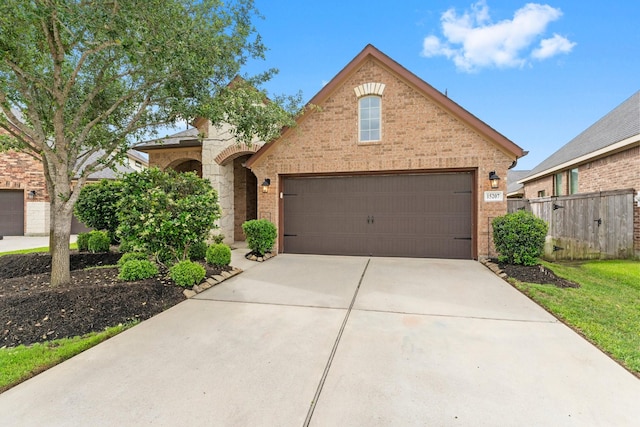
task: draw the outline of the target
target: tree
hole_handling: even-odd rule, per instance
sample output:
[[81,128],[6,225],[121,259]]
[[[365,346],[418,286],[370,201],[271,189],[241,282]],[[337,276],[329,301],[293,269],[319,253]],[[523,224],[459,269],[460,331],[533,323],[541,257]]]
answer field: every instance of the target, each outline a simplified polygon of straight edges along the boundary
[[164,172],[155,167],[141,172],[128,174],[123,179],[121,190],[122,197],[118,203],[117,214],[118,225],[117,234],[121,241],[135,251],[153,253],[160,262],[168,261],[171,263],[187,259],[190,246],[204,241],[220,215],[217,194],[208,181],[199,177],[193,172],[181,173],[171,170]]
[[233,125],[239,141],[249,141],[255,136],[266,141],[272,139],[281,127],[294,124],[290,109],[282,108],[285,99],[277,98],[265,103],[266,93],[258,88],[277,71],[269,70],[257,76],[246,76],[229,85],[249,59],[264,59],[265,48],[251,21],[258,15],[252,0],[233,0],[226,2],[215,0],[2,0],[0,9],[0,127],[9,132],[9,136],[0,136],[0,149],[21,150],[42,162],[51,205],[50,248],[52,259],[51,285],[55,286],[70,280],[68,244],[73,207],[88,176],[119,161],[126,150],[160,127],[199,117],[210,119],[214,124],[227,123]]

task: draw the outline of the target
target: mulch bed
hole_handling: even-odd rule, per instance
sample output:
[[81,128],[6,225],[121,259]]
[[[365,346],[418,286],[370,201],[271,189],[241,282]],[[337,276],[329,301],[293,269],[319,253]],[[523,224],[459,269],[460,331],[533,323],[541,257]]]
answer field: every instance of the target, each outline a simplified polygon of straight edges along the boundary
[[[12,347],[22,344],[26,345],[60,338],[76,336],[99,331],[122,323],[147,319],[184,300],[183,289],[175,285],[164,270],[154,278],[132,282],[124,282],[117,278],[118,269],[114,267],[84,269],[88,267],[114,265],[120,257],[120,253],[95,254],[73,252],[70,258],[72,279],[69,284],[53,288],[49,286],[49,278],[51,259],[49,255],[36,253],[0,256],[0,347]],[[219,270],[203,264],[207,270],[207,277],[220,274]]]
[[547,284],[562,288],[579,288],[578,284],[572,282],[557,276],[550,270],[541,265],[531,266],[504,264],[498,264],[500,268],[507,276],[515,279],[521,282],[540,284]]

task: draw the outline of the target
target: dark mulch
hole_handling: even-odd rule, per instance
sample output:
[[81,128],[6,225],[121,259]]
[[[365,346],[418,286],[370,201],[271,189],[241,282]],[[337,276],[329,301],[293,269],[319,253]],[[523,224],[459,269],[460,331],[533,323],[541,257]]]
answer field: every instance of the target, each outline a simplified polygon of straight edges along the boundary
[[509,277],[514,278],[522,282],[541,284],[548,284],[563,288],[578,288],[579,285],[555,275],[555,273],[541,265],[531,266],[527,266],[507,264],[499,264],[500,269]]
[[[147,319],[184,300],[183,289],[175,285],[165,271],[153,278],[134,282],[125,282],[117,279],[118,271],[116,267],[84,269],[88,267],[114,265],[120,257],[119,253],[96,254],[75,252],[71,253],[71,284],[53,288],[49,286],[50,258],[48,254],[28,254],[0,256],[0,347],[11,347],[101,331],[105,328],[127,322]],[[208,277],[221,271],[205,266]]]

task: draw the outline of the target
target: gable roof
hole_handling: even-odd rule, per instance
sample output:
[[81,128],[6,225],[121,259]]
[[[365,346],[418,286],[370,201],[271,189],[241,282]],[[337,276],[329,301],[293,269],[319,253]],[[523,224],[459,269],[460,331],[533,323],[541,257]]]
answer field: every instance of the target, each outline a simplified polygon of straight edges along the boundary
[[535,167],[521,182],[525,182],[557,171],[588,160],[623,148],[640,141],[640,90],[596,122]]
[[[363,50],[308,102],[307,106],[319,105],[332,94],[334,90],[340,86],[346,78],[358,69],[368,58],[373,58],[421,92],[436,104],[456,117],[501,148],[516,159],[524,156],[526,152],[520,147],[473,115],[433,87],[369,43]],[[279,143],[291,129],[284,128],[279,138],[265,145],[247,161],[247,167],[251,167],[258,160],[273,146]],[[313,114],[313,109],[305,108],[305,112],[295,120],[299,123],[305,119],[307,115]]]

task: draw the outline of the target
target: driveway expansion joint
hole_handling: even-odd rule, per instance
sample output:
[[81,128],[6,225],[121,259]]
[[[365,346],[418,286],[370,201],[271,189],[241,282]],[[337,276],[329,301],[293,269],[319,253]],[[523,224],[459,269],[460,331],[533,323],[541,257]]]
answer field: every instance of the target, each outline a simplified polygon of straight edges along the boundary
[[310,406],[305,420],[302,427],[308,427],[310,423],[316,406],[319,399],[338,347],[343,333],[354,305],[361,285],[368,268],[371,259],[370,257],[365,265],[357,286],[340,328],[321,378],[315,394]]
[[410,315],[430,317],[436,317],[459,318],[466,319],[485,320],[489,320],[511,322],[536,323],[551,323],[549,324],[561,323],[557,319],[549,320],[517,319],[493,317],[473,316],[467,316],[450,314],[430,313],[425,313],[409,312],[386,310],[369,309],[355,308],[354,311],[384,313],[391,314]]
[[282,303],[272,302],[250,301],[210,298],[201,297],[190,299],[196,301],[211,302],[234,303],[256,305],[260,305],[281,306],[288,307],[311,308],[316,309],[339,310],[348,310],[348,307],[332,307],[328,306],[308,305],[300,304]]

